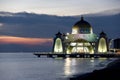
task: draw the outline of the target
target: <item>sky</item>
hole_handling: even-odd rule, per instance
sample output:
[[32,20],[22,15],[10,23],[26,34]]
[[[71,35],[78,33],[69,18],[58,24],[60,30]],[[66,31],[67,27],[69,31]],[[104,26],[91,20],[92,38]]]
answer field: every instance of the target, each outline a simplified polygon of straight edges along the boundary
[[[70,31],[73,24],[78,20],[77,18],[65,17],[66,16],[72,16],[86,14],[97,13],[108,10],[112,10],[116,9],[120,10],[120,5],[119,7],[120,1],[120,0],[0,0],[0,11],[11,12],[18,14],[15,12],[30,12],[30,14],[21,14],[22,15],[18,17],[17,18],[15,14],[11,14],[14,16],[4,16],[4,17],[0,15],[0,52],[5,51],[19,51],[26,49],[25,51],[44,50],[51,50],[53,41],[54,33],[55,35],[58,30]],[[107,19],[107,17],[102,20],[101,19],[103,18],[94,18],[95,20],[88,19],[95,23],[93,23],[94,27],[96,27],[98,31],[101,30],[101,26],[99,28],[99,25],[101,25],[109,32],[113,31],[119,33],[119,29],[117,29],[119,24],[118,19],[120,19],[119,16],[118,17]],[[113,25],[113,23],[116,28],[108,29],[107,27],[111,26],[112,27]],[[32,13],[45,14],[50,14],[48,15],[41,15],[31,14]],[[50,16],[52,15],[58,15],[56,16]],[[110,23],[109,20],[113,22]],[[63,16],[64,17],[59,17],[59,16]],[[103,21],[104,19],[104,23],[103,25]],[[9,13],[8,13],[8,14],[12,15]],[[114,21],[111,20],[114,19]],[[51,48],[49,47],[50,45],[51,47]],[[25,16],[27,17],[22,17]]]
[[30,38],[22,37],[8,36],[0,36],[0,44],[17,44],[28,45],[32,46],[36,45],[40,44],[38,45],[43,45],[45,43],[51,42],[52,41],[52,37],[51,39],[49,38]]
[[0,11],[18,12],[24,11],[36,13],[43,14],[57,15],[62,16],[78,15],[92,13],[100,12],[106,10],[116,9],[120,8],[119,3],[120,5],[120,0],[0,0]]

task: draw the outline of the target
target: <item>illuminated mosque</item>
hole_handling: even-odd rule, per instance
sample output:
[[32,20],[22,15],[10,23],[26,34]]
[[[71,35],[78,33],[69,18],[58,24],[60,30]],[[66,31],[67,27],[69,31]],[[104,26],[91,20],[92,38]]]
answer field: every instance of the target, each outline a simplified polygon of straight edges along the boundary
[[91,24],[86,21],[85,21],[83,17],[81,17],[81,20],[75,23],[72,28],[72,32],[70,33],[64,34],[63,32],[63,34],[59,32],[56,35],[54,39],[53,46],[53,52],[56,53],[65,53],[69,54],[76,53],[91,53],[89,54],[98,53],[107,53],[109,50],[108,39],[106,34],[102,31],[98,37],[94,32],[93,34],[93,30]]

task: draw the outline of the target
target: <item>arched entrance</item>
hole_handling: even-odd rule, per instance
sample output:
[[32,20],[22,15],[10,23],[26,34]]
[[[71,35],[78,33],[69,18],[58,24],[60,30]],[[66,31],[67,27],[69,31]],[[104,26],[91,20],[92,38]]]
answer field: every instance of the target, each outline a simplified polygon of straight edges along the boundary
[[83,39],[80,39],[76,40],[70,43],[70,46],[68,48],[69,52],[74,53],[94,53],[94,51],[92,45],[87,41]]

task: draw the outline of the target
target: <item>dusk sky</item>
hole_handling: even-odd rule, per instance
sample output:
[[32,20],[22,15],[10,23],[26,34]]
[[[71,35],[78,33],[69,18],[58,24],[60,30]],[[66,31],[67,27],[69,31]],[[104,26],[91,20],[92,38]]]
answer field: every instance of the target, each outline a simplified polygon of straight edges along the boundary
[[120,5],[120,0],[0,0],[0,11],[18,12],[24,11],[37,13],[44,14],[58,15],[62,16],[73,15],[77,15],[91,13],[100,12],[106,10],[116,9],[120,8],[119,3]]
[[0,36],[0,44],[17,44],[30,45],[32,46],[40,44],[38,45],[42,45],[47,42],[51,42],[52,40],[53,39],[41,38],[29,38],[21,37],[7,36]]
[[[63,32],[71,32],[72,27],[76,21],[77,21],[81,18],[79,16],[77,17],[73,17],[77,15],[92,14],[93,12],[93,16],[90,16],[93,18],[88,18],[85,16],[86,21],[92,23],[94,30],[97,34],[103,29],[108,33],[114,32],[110,35],[111,37],[117,34],[117,38],[119,35],[119,30],[118,25],[120,25],[119,20],[119,15],[116,15],[120,13],[120,0],[0,0],[0,52],[9,51],[36,51],[43,50],[41,51],[47,50],[51,50],[54,36],[57,32],[57,31],[61,30]],[[94,13],[96,14],[101,12],[103,13],[107,12],[108,13],[105,18],[105,16],[101,17],[95,17]],[[48,14],[46,15],[37,15],[39,14]],[[115,16],[111,16],[114,14],[112,13],[116,13]],[[109,12],[112,15],[108,16]],[[53,15],[58,15],[56,16],[51,16]],[[24,47],[27,45],[29,47]],[[110,28],[112,29],[108,29],[108,27]],[[37,14],[32,14],[35,13]]]

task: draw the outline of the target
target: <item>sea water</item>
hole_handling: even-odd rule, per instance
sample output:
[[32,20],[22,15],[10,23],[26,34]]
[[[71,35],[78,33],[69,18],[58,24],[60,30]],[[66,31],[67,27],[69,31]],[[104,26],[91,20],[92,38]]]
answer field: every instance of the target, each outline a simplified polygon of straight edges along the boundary
[[95,58],[68,58],[64,59],[56,58],[57,59],[42,57],[44,58],[39,58],[31,53],[0,53],[0,80],[67,80],[71,77],[78,74],[83,74],[88,72],[92,72],[93,70],[98,69],[104,68],[107,64],[113,60],[114,59],[99,58],[93,59]]

